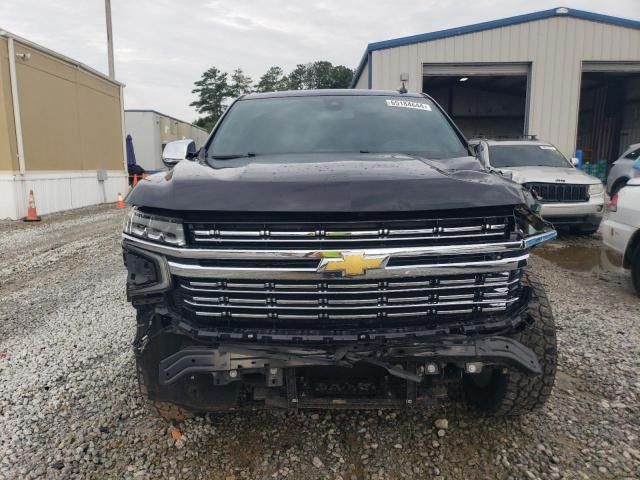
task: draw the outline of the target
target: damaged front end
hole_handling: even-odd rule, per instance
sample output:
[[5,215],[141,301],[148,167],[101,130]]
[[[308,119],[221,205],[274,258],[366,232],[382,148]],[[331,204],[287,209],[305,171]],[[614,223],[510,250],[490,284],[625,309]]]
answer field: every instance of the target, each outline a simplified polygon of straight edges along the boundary
[[322,218],[312,221],[323,226],[308,234],[306,221],[277,219],[254,236],[252,221],[244,225],[199,216],[184,219],[183,245],[168,245],[139,238],[125,230],[123,249],[129,273],[128,296],[138,311],[138,331],[134,345],[141,380],[150,399],[173,403],[197,412],[262,407],[316,408],[378,408],[425,404],[461,395],[463,378],[473,377],[481,384],[492,372],[513,369],[527,376],[543,372],[536,353],[517,339],[533,321],[529,313],[530,289],[524,280],[529,248],[556,235],[528,205],[508,209],[403,219],[360,219],[349,227],[344,220],[334,225]]

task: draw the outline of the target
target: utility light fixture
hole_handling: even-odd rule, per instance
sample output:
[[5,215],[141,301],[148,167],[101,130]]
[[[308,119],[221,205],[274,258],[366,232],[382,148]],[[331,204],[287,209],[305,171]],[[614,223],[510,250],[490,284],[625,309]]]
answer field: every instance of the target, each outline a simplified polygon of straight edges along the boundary
[[458,80],[461,82],[466,82],[468,79],[468,77],[462,77]]

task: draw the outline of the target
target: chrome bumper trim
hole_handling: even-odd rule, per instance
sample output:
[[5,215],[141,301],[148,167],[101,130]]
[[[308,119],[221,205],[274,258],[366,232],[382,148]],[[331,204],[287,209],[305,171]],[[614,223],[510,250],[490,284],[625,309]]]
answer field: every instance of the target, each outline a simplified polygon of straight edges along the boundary
[[[442,275],[452,275],[468,273],[478,273],[501,272],[507,270],[513,270],[523,266],[520,262],[527,262],[529,254],[525,253],[517,257],[505,258],[499,260],[422,265],[415,265],[393,266],[382,269],[367,270],[364,274],[353,278],[379,279],[390,278],[403,278],[417,276]],[[314,268],[243,268],[221,267],[206,267],[198,265],[184,264],[173,261],[168,261],[171,273],[178,276],[196,278],[231,278],[280,280],[305,280],[334,278],[341,278],[338,276],[330,275],[325,272],[319,272]]]
[[503,242],[454,245],[438,245],[414,247],[372,248],[349,250],[348,248],[323,250],[293,249],[262,250],[258,249],[248,250],[244,249],[186,248],[172,247],[151,242],[123,233],[123,244],[137,246],[158,253],[177,258],[204,259],[266,260],[316,259],[335,257],[337,252],[345,255],[362,253],[363,252],[370,256],[379,255],[388,255],[392,257],[454,255],[493,253],[499,253],[526,249],[524,240]]

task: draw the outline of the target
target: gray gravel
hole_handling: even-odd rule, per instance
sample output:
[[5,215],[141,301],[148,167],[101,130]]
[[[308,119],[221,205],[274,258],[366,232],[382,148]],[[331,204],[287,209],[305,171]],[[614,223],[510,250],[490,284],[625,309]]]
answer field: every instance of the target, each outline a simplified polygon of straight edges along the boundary
[[[274,411],[226,414],[193,419],[173,427],[147,413],[137,393],[130,342],[134,332],[134,310],[124,301],[124,275],[119,248],[119,233],[123,214],[110,206],[49,216],[39,225],[0,223],[0,478],[71,478],[344,479],[434,478],[438,479],[551,478],[603,479],[640,478],[640,300],[632,294],[627,272],[590,269],[571,271],[543,258],[534,256],[533,267],[548,289],[559,326],[560,374],[550,403],[538,414],[510,420],[478,418],[462,405],[448,404],[431,411],[293,412]],[[566,244],[596,251],[597,240],[567,238],[541,251],[549,259]]]

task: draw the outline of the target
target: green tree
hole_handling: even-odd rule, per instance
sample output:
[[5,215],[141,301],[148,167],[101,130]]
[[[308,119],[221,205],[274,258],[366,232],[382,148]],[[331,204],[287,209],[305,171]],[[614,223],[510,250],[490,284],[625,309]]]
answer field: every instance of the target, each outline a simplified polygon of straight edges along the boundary
[[282,68],[277,66],[271,66],[260,79],[255,89],[256,92],[265,92],[286,90],[288,87],[288,79],[284,75]]
[[345,88],[349,88],[351,84],[354,73],[352,69],[342,65],[333,66],[331,75],[332,81],[330,88],[334,88],[338,89]]
[[230,98],[236,98],[240,96],[251,92],[253,82],[252,78],[244,74],[242,68],[238,67],[231,75],[231,82],[228,93]]
[[317,61],[307,65],[307,84],[309,89],[323,89],[332,88],[333,83],[332,79],[333,65],[327,61]]
[[213,66],[203,73],[202,78],[194,83],[196,87],[191,91],[199,97],[189,105],[195,107],[197,112],[203,116],[197,119],[194,124],[203,128],[210,130],[224,111],[226,107],[225,102],[229,95],[229,86],[227,82],[228,74]]
[[294,70],[288,75],[288,88],[293,90],[304,89],[324,89],[349,88],[353,75],[353,71],[349,68],[341,65],[337,66],[333,66],[331,62],[325,61],[317,61],[312,63],[302,64],[298,64]]
[[307,77],[307,65],[303,64],[298,64],[294,70],[290,72],[287,78],[288,89],[293,90],[301,90],[306,89]]

